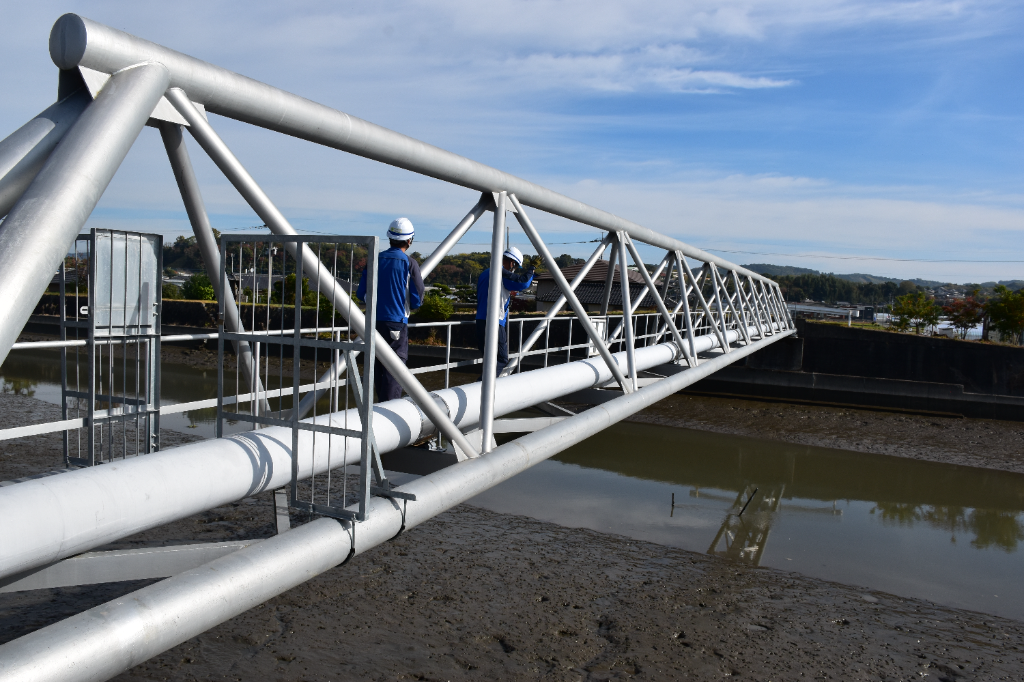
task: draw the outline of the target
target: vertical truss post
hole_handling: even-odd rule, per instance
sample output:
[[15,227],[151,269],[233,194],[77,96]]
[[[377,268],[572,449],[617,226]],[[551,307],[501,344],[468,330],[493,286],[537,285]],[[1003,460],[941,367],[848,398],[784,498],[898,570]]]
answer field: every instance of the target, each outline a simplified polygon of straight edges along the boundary
[[[618,232],[619,268],[622,303],[623,327],[625,334],[625,340],[628,372],[632,390],[637,390],[637,374],[634,350],[635,342],[632,315],[632,304],[629,286],[628,269],[626,263],[626,242],[627,236],[622,232]],[[637,267],[644,267],[639,263]]]
[[498,337],[501,318],[504,312],[502,299],[503,281],[503,255],[506,229],[505,220],[507,194],[503,191],[494,193],[494,216],[491,249],[491,264],[489,274],[489,282],[483,363],[481,387],[481,424],[482,436],[481,453],[491,452],[491,439],[493,435],[494,405],[494,393],[496,378]]
[[[625,236],[626,244],[635,263],[644,278],[658,309],[670,331],[678,349],[678,354],[690,360],[689,350],[680,335],[674,321],[657,289],[651,276],[648,272],[632,240]],[[666,278],[672,273],[670,268]]]
[[[164,95],[189,124],[189,131],[246,201],[275,235],[295,235],[296,231],[220,138],[184,92],[178,88],[170,88]],[[477,452],[449,417],[439,406],[397,355],[386,343],[376,343],[377,357],[437,429],[471,457],[477,456]],[[348,293],[341,287],[327,268],[323,266],[311,251],[304,249],[301,255],[311,276],[321,283],[321,290],[337,310],[349,313],[348,321],[357,335],[377,334],[373,328],[367,328],[364,316],[352,302]]]
[[[212,231],[198,182],[185,145],[180,125],[162,121],[159,128],[163,143],[205,266],[208,273],[224,272],[224,277],[210,276],[216,298],[224,301],[225,326],[229,332],[239,332],[243,330],[239,312],[230,284],[227,280],[224,264],[220,262],[221,254]],[[234,346],[237,358],[250,388],[250,392],[259,396],[259,409],[265,414],[269,414],[270,410],[260,378],[253,371],[252,351],[247,341],[234,341]]]
[[[521,364],[523,359],[544,333],[550,323],[564,307],[567,301],[565,294],[561,294],[525,342],[520,345],[519,355],[510,362],[503,375],[510,374],[515,368]],[[574,292],[606,250],[611,240],[610,234],[603,239],[598,247],[579,271],[570,284],[570,289]]]
[[516,210],[516,217],[521,226],[549,270],[556,283],[569,303],[590,339],[594,344],[616,381],[625,393],[632,392],[632,383],[627,381],[620,368],[609,351],[604,339],[598,334],[584,308],[566,280],[554,258],[514,194],[509,194],[508,198]]

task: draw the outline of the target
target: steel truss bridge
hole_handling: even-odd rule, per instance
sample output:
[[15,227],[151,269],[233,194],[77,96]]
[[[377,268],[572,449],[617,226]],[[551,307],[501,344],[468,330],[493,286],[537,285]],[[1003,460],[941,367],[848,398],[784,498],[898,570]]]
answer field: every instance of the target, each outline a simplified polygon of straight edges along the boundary
[[[323,517],[184,571],[135,592],[0,646],[0,678],[7,680],[100,680],[109,678],[374,547],[795,331],[777,284],[764,277],[670,237],[496,169],[82,17],[68,13],[56,21],[50,36],[50,54],[59,71],[58,101],[0,143],[0,286],[0,361],[8,356],[26,322],[134,141],[147,124],[159,129],[208,272],[224,271],[182,135],[186,129],[278,239],[287,241],[297,232],[215,131],[207,115],[216,114],[461,186],[480,194],[472,208],[421,266],[425,277],[485,213],[493,217],[491,281],[482,382],[428,392],[385,343],[376,343],[376,356],[400,382],[409,397],[372,406],[374,452],[387,453],[439,434],[455,448],[459,462],[396,488],[377,487],[344,518]],[[294,453],[291,428],[273,426],[0,487],[0,585],[56,569],[109,542],[251,496],[290,485],[295,459],[305,457],[294,478],[303,480],[343,465],[366,463],[368,449],[356,438],[331,435],[314,441],[310,431],[300,431]],[[512,366],[495,379],[500,262],[511,214],[554,277],[562,295],[522,348],[531,348],[566,306],[586,333],[593,356],[539,369]],[[555,215],[608,232],[573,281],[566,281],[530,216],[535,211]],[[496,447],[493,437],[499,417],[571,394],[600,388],[610,399]],[[302,241],[291,240],[292,254],[358,337],[366,337],[367,321],[344,287]],[[610,263],[603,310],[589,314],[573,292],[596,262],[607,254]],[[635,307],[650,293],[656,305],[657,332],[637,340]],[[244,331],[230,287],[217,287],[227,333]],[[609,329],[608,300],[617,266],[624,310],[615,329]],[[638,242],[665,253],[651,274],[637,253]],[[632,261],[645,283],[632,298],[624,268]],[[327,416],[332,423],[359,421],[355,408]],[[320,382],[334,381],[347,370],[340,358]],[[304,414],[319,393],[309,387],[294,419]],[[245,375],[253,392],[262,391],[257,373]],[[252,353],[244,341],[237,343],[239,357]]]

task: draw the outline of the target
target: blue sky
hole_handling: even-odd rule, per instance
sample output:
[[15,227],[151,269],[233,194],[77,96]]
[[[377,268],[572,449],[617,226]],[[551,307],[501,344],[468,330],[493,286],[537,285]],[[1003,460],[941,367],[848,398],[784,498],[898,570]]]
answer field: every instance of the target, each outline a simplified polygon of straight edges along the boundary
[[[3,27],[0,134],[10,133],[53,100],[57,77],[47,52],[48,29],[60,14],[70,10],[511,172],[741,263],[770,262],[834,271],[961,281],[1024,279],[1024,263],[971,261],[1024,261],[1024,147],[1020,83],[1024,6],[1010,2],[712,1],[628,3],[588,2],[197,3],[162,4],[96,2],[8,3],[0,12]],[[417,224],[420,250],[427,251],[476,201],[473,192],[216,117],[218,131],[300,231],[367,233],[381,230],[398,214]],[[90,220],[90,225],[180,234],[189,229],[155,130],[146,129]],[[191,146],[213,222],[220,229],[243,229],[259,222],[195,145]],[[533,215],[549,242],[586,242],[597,231],[549,216]],[[486,250],[487,226],[482,225],[466,238],[468,249]],[[559,243],[557,250],[584,256],[590,245]]]

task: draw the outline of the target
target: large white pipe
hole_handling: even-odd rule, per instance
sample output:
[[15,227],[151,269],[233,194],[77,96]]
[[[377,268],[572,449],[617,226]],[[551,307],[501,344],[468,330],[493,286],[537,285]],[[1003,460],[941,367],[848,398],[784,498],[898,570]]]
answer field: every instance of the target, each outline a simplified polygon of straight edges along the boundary
[[504,445],[483,457],[467,460],[404,485],[401,490],[416,494],[416,500],[402,506],[383,498],[372,498],[367,521],[358,524],[353,536],[350,524],[323,518],[92,609],[0,646],[0,678],[22,682],[57,680],[67,682],[106,680],[255,606],[359,554],[521,472],[793,331],[789,331],[719,356],[669,378]]
[[79,89],[49,107],[9,136],[0,142],[0,216],[5,216],[32,182],[53,150],[80,115],[93,100],[84,85]]
[[[224,438],[194,443],[147,455],[0,488],[0,548],[0,577],[9,576],[65,558],[142,531],[284,485],[290,481],[291,429],[273,427]],[[496,382],[494,412],[497,417],[613,380],[605,363],[597,357],[501,378]],[[409,399],[382,402],[374,406],[374,436],[381,453],[409,445],[433,432],[433,426]],[[333,467],[359,461],[359,440],[319,435],[299,431],[300,475],[302,479],[327,470],[329,458]],[[463,432],[479,426],[481,386],[476,383],[433,392]],[[672,344],[636,349],[637,368],[644,369],[671,363],[678,353]],[[316,417],[317,424],[331,419],[334,424],[360,428],[357,410]],[[717,338],[709,335],[694,340],[698,353],[717,347]],[[739,339],[739,332],[729,331],[729,342]],[[621,366],[626,361],[622,352],[614,357]]]
[[106,83],[94,102],[87,107],[56,147],[0,227],[0,364],[4,360],[75,239],[167,87],[168,71],[159,64],[141,63],[115,73]]
[[642,226],[507,173],[203,61],[74,14],[65,14],[56,21],[50,33],[50,57],[62,70],[82,66],[106,73],[146,60],[158,61],[171,72],[171,86],[183,89],[191,100],[202,104],[211,112],[483,192],[507,191],[516,195],[522,204],[605,230],[626,232],[635,240],[668,250],[679,250],[691,258],[712,263],[762,281],[765,277],[716,256]]

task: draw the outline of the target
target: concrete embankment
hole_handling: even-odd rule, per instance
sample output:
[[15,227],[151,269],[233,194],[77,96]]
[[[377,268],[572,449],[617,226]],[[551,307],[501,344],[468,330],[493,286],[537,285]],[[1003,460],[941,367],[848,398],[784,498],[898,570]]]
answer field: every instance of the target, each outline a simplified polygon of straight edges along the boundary
[[783,340],[692,386],[688,391],[696,393],[785,400],[1007,420],[1024,421],[1024,348],[853,328],[799,320],[797,337]]

